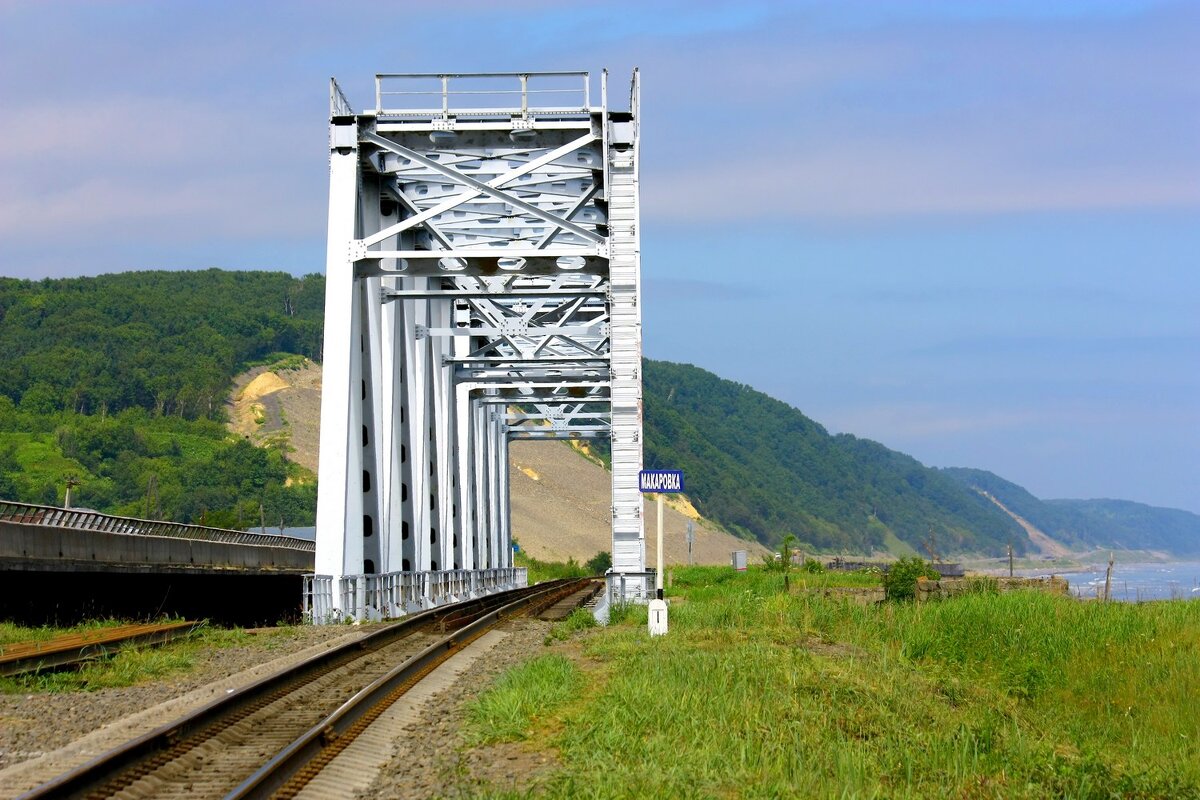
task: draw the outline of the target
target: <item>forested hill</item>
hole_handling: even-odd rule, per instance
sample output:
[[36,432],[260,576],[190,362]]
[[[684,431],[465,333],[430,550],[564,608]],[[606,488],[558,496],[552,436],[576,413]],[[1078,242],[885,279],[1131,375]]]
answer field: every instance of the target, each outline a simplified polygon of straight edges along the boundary
[[[286,366],[297,355],[320,358],[325,279],[319,275],[298,278],[282,273],[209,270],[196,272],[139,272],[36,282],[0,278],[0,498],[61,504],[68,477],[76,482],[76,504],[111,512],[228,526],[313,524],[316,476],[286,460],[285,444],[263,449],[230,437],[221,424],[233,376],[257,362]],[[1000,553],[1011,540],[1021,553],[1030,545],[1022,528],[964,481],[966,471],[936,470],[872,441],[829,433],[789,405],[690,365],[650,361],[645,363],[646,466],[685,469],[689,494],[703,514],[742,535],[770,544],[789,532],[811,547],[848,551],[902,547],[895,537],[921,551],[931,533],[940,552]],[[1075,544],[1110,543],[1196,552],[1195,515],[1112,501],[1040,501],[1009,484],[993,491],[1014,511],[1056,536]]]
[[63,502],[67,479],[75,481],[74,504],[114,513],[225,526],[312,524],[315,496],[315,477],[287,461],[281,449],[263,449],[230,437],[221,423],[233,376],[254,361],[276,361],[281,352],[320,356],[325,281],[321,275],[298,278],[282,273],[212,270],[196,272],[133,272],[74,279],[31,281],[0,278],[0,498],[52,504]]
[[325,281],[318,275],[298,279],[283,273],[211,270],[194,272],[130,272],[94,277],[34,282],[0,278],[0,394],[36,413],[72,411],[88,414],[113,412],[132,407],[192,419],[217,415],[233,375],[246,364],[278,351],[320,358]]
[[1011,540],[1022,553],[1029,541],[1021,528],[987,500],[946,475],[875,442],[846,435],[835,436],[791,406],[750,388],[690,365],[647,360],[644,371],[645,401],[645,458],[647,467],[684,469],[689,496],[704,515],[746,535],[770,544],[789,532],[810,545],[825,549],[856,551],[884,548],[888,530],[919,551],[932,531],[937,548],[944,552],[1000,553]]
[[1156,507],[1124,500],[1040,500],[1021,487],[982,469],[950,468],[941,471],[969,488],[987,491],[1010,509],[1049,535],[1077,548],[1104,548],[1160,550],[1179,555],[1200,555],[1200,516],[1183,510]]

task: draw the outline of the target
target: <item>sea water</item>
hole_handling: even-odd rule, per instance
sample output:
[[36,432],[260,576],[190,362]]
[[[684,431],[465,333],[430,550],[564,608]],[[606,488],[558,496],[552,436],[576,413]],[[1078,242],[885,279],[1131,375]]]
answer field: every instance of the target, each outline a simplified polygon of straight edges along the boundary
[[[1170,599],[1200,599],[1200,561],[1179,562],[1114,564],[1111,582],[1111,599],[1130,602]],[[1067,571],[1020,571],[1027,577],[1043,576],[1055,574],[1068,579],[1072,595],[1088,598],[1096,598],[1098,589],[1103,594],[1107,562]]]

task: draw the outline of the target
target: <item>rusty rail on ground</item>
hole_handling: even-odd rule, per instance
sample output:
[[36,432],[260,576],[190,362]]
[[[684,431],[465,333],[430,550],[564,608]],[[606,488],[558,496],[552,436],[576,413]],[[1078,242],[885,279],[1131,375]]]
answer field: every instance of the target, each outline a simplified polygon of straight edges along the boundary
[[190,621],[179,621],[168,623],[147,623],[124,625],[72,633],[45,640],[19,642],[0,646],[0,676],[10,676],[73,665],[108,655],[124,647],[139,645],[156,645],[191,634],[201,623]]

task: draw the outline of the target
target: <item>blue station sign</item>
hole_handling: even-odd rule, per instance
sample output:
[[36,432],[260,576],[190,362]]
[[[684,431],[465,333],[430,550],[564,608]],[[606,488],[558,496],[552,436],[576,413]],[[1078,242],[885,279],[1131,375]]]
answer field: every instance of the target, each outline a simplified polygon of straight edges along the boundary
[[679,470],[641,470],[639,474],[639,490],[643,493],[682,493],[684,489],[684,479],[683,472]]

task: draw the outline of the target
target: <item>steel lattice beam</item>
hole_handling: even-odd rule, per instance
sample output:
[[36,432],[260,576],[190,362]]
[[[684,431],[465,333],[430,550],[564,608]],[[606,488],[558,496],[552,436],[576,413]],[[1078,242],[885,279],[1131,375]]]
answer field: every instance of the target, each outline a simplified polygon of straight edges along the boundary
[[[370,596],[371,575],[424,575],[436,583],[444,573],[508,568],[512,561],[507,465],[509,439],[609,437],[613,453],[613,556],[617,572],[644,571],[643,528],[636,482],[641,463],[641,410],[637,147],[639,77],[634,73],[629,111],[609,111],[606,72],[601,77],[601,104],[592,106],[587,73],[430,76],[377,75],[375,110],[356,112],[331,82],[330,187],[325,353],[317,530],[317,572],[332,577],[334,612],[357,617],[383,613],[387,602]],[[538,81],[548,81],[556,98],[574,91],[580,103],[542,107],[531,101]],[[494,86],[501,103],[489,107],[482,86]]]

